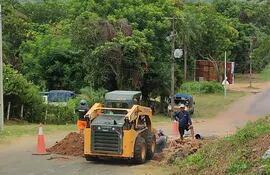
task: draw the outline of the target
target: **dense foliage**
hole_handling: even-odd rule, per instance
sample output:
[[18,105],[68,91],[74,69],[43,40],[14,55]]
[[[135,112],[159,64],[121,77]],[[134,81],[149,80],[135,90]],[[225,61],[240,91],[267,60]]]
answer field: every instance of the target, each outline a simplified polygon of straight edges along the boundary
[[7,111],[7,102],[10,102],[12,110],[11,111],[10,116],[12,117],[17,116],[20,114],[21,106],[24,105],[24,119],[34,122],[40,121],[44,107],[41,97],[39,94],[39,91],[37,87],[31,83],[28,82],[20,73],[9,66],[4,66],[4,81],[5,79],[4,88],[4,98],[6,103],[5,107],[5,111]]
[[32,82],[42,90],[61,89],[73,90],[77,92],[84,87],[89,87],[95,90],[100,89],[113,90],[117,89],[142,90],[145,101],[151,97],[161,96],[161,100],[170,93],[170,51],[172,42],[167,40],[172,30],[171,17],[175,16],[176,39],[175,46],[184,50],[184,57],[176,60],[176,83],[178,88],[183,81],[184,59],[187,63],[187,79],[192,79],[194,61],[198,59],[223,60],[225,51],[229,51],[228,59],[236,62],[236,70],[243,73],[249,71],[249,55],[251,51],[250,47],[251,41],[253,46],[252,58],[255,65],[255,71],[261,71],[270,61],[269,51],[270,47],[270,4],[266,2],[227,0],[215,0],[211,3],[178,0],[174,1],[168,0],[55,0],[24,1],[14,0],[0,0],[2,5],[3,21],[3,38],[4,62],[10,65],[24,75],[27,80]]

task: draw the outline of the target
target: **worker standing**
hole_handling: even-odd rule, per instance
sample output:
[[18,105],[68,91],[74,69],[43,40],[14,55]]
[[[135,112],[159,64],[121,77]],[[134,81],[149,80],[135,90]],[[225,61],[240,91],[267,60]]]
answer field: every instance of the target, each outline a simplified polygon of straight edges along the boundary
[[191,135],[193,139],[194,137],[194,130],[191,119],[189,112],[186,110],[184,109],[186,108],[184,104],[182,104],[177,108],[175,109],[177,109],[173,116],[174,116],[175,120],[178,121],[179,124],[178,127],[181,140],[183,140],[183,138],[185,130],[188,131],[190,130],[191,131]]
[[78,113],[79,117],[77,123],[77,127],[79,131],[80,134],[83,134],[84,128],[86,128],[87,122],[86,124],[85,114],[88,112],[89,108],[86,100],[81,100],[79,105],[76,109],[75,111]]

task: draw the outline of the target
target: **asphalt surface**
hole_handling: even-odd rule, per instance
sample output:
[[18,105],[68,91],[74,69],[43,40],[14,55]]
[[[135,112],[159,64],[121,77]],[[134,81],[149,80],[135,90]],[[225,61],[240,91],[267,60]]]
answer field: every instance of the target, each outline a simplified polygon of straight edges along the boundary
[[263,92],[258,94],[256,98],[251,105],[249,110],[248,111],[249,114],[255,116],[264,116],[268,114],[270,114],[270,89],[267,89],[267,90]]
[[[60,156],[61,155],[56,155],[36,156],[31,154],[35,151],[36,138],[32,137],[27,138],[22,138],[15,141],[8,145],[0,145],[0,175],[77,175],[132,175],[149,174],[168,174],[168,172],[163,172],[157,164],[150,161],[148,163],[141,165],[135,165],[129,164],[125,161],[114,161],[92,162],[87,162],[84,158]],[[223,136],[235,132],[238,128],[243,126],[249,121],[253,121],[267,114],[270,114],[270,88],[261,93],[249,95],[240,99],[231,105],[227,111],[220,113],[217,117],[208,120],[194,121],[195,130],[203,135],[212,135]],[[55,141],[59,140],[64,137],[67,133],[50,135],[46,136],[46,142],[48,146],[53,145]],[[165,129],[166,133],[170,134],[171,128],[171,124],[166,124],[165,126],[158,126]]]
[[[36,140],[32,137],[26,138],[15,141],[13,144],[0,146],[0,175],[65,175],[107,175],[146,174],[159,174],[160,171],[157,171],[157,167],[155,167],[151,161],[143,165],[135,165],[128,163],[125,161],[118,161],[114,160],[110,161],[94,162],[87,162],[84,158],[76,157],[71,157],[59,155],[46,155],[42,156],[32,155],[34,153]],[[55,141],[63,138],[66,133],[50,136],[46,136],[46,140],[48,145],[52,145]]]
[[[198,133],[205,137],[220,137],[230,135],[236,132],[238,129],[243,127],[247,122],[251,122],[263,117],[268,114],[270,114],[270,89],[267,89],[259,93],[253,93],[249,95],[240,98],[234,102],[229,106],[227,110],[223,111],[216,116],[212,118],[206,119],[193,119],[193,125],[196,133]],[[175,136],[173,134],[171,125],[165,124],[158,127],[162,128],[167,134]],[[205,110],[211,110],[210,108]]]
[[249,122],[251,122],[263,117],[270,113],[270,89],[266,89],[259,93],[249,95],[241,98],[233,103],[229,106],[228,110],[222,112],[215,117],[208,120],[204,120],[200,121],[200,120],[196,123],[194,123],[195,129],[200,133],[206,136],[226,136],[235,133],[238,129],[242,127]]

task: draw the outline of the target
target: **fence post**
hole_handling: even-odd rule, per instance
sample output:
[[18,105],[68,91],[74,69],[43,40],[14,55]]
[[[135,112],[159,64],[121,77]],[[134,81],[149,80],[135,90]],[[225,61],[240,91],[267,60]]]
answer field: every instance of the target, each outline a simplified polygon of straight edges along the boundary
[[45,114],[45,119],[44,124],[46,124],[48,112],[47,107],[46,105]]
[[7,120],[9,120],[10,114],[10,110],[11,102],[8,102],[7,116]]
[[21,120],[23,120],[23,115],[24,109],[24,105],[22,103],[21,107],[21,111],[20,116]]

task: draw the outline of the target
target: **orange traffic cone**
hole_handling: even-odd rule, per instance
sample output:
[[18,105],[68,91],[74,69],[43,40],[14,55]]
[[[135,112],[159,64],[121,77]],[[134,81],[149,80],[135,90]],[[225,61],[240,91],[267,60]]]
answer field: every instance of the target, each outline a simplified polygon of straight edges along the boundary
[[175,119],[172,123],[172,132],[174,136],[177,136],[179,134],[178,127],[179,124],[178,123]]
[[37,152],[32,155],[46,155],[51,154],[46,152],[45,143],[45,137],[44,137],[42,125],[40,124],[38,131],[37,145],[36,150]]

